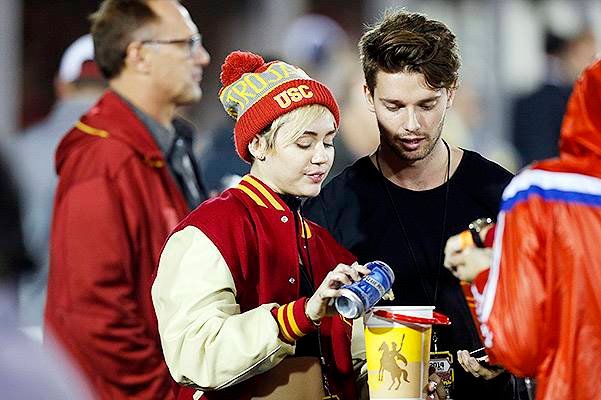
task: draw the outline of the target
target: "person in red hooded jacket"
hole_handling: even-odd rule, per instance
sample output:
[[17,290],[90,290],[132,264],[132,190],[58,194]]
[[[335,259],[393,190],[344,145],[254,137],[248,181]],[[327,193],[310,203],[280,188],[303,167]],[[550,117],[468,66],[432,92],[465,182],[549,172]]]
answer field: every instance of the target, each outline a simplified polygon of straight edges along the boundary
[[[504,191],[501,210],[496,227],[481,230],[478,237],[487,245],[493,243],[492,264],[487,263],[486,250],[467,245],[464,233],[451,238],[447,244],[445,265],[461,280],[471,282],[485,345],[491,362],[500,364],[517,375],[536,377],[536,399],[587,399],[600,398],[597,384],[601,379],[597,358],[601,343],[601,252],[598,242],[601,237],[601,61],[597,61],[585,70],[575,85],[562,126],[559,158],[545,160],[534,164],[516,176]],[[471,373],[471,357],[463,354],[461,358]]]
[[57,338],[88,378],[98,398],[110,400],[129,399],[173,399],[176,385],[170,376],[162,354],[156,319],[151,302],[150,288],[162,246],[170,231],[201,199],[202,187],[186,144],[192,140],[190,127],[175,116],[176,106],[197,102],[201,98],[200,79],[210,57],[202,45],[197,28],[184,7],[175,0],[105,0],[92,18],[92,33],[95,49],[95,59],[109,84],[109,89],[62,140],[57,149],[56,164],[59,180],[55,198],[51,236],[50,268],[44,327]]

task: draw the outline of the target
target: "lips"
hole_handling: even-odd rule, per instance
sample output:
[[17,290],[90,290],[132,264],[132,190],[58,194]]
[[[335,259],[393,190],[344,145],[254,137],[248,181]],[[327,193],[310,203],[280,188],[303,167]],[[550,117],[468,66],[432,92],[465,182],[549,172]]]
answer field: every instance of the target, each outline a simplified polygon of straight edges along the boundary
[[195,81],[200,83],[202,81],[202,77],[203,75],[202,71],[192,72],[192,77]]
[[421,143],[425,141],[425,138],[421,137],[406,137],[399,139],[404,149],[408,151],[413,151],[418,149]]
[[307,177],[314,183],[318,183],[322,182],[325,178],[326,174],[325,172],[316,172],[314,173],[306,174]]

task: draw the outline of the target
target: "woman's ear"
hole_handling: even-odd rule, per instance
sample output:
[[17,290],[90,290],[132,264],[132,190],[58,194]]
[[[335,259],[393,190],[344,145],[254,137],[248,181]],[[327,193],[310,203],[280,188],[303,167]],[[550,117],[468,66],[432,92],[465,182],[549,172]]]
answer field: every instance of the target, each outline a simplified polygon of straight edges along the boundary
[[248,149],[253,158],[260,161],[264,161],[266,156],[267,150],[267,142],[263,135],[256,135],[251,141],[248,145]]

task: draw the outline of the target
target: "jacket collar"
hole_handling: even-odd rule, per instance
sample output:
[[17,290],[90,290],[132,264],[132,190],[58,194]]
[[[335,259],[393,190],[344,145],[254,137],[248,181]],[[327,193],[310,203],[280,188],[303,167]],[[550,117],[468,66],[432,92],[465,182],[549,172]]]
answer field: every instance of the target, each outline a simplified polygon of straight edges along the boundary
[[[312,237],[311,229],[308,223],[301,215],[299,211],[301,202],[300,198],[290,195],[280,195],[275,192],[258,178],[247,173],[242,179],[236,188],[242,192],[258,205],[262,208],[284,212],[290,215],[294,212],[298,214],[301,218],[302,223],[301,236],[308,239]],[[290,218],[284,216],[281,218]]]
[[268,209],[272,209],[280,211],[291,212],[288,206],[277,193],[259,179],[247,173],[241,180],[237,187],[241,191],[254,201],[259,206]]
[[127,144],[138,153],[139,153],[146,162],[157,165],[164,165],[164,157],[151,134],[141,120],[136,116],[134,112],[118,94],[109,89],[105,93],[94,107],[85,115],[81,118],[80,123],[93,129],[104,131],[108,133],[107,138],[121,141]]

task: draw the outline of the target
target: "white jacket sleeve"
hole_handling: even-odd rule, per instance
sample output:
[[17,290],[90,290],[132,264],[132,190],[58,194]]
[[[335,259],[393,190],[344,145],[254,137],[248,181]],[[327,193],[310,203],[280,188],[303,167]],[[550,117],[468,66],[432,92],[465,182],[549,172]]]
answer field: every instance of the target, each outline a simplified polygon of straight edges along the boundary
[[293,354],[295,347],[278,339],[279,327],[270,311],[276,304],[265,304],[241,314],[236,299],[236,290],[233,278],[224,259],[212,241],[198,228],[189,226],[171,236],[162,252],[156,277],[152,290],[152,297],[158,320],[159,331],[166,361],[172,376],[178,383],[191,384],[203,390],[217,390],[233,385],[272,368],[288,355]]

